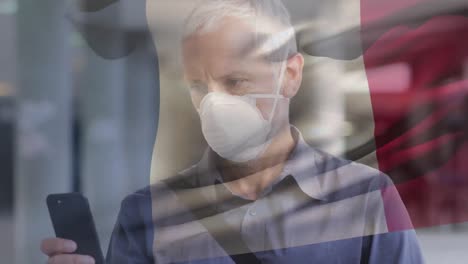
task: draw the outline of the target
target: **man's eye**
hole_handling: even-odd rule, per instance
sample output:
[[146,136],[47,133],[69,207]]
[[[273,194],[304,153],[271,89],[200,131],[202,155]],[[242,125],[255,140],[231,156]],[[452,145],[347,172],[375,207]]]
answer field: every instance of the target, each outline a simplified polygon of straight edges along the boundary
[[237,87],[242,86],[246,84],[247,80],[243,79],[228,79],[226,82],[226,84],[230,87]]

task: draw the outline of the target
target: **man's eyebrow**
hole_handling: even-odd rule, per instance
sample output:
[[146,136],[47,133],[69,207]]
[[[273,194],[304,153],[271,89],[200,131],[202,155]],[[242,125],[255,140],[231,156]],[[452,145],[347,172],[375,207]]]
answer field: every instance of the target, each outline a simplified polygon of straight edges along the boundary
[[236,78],[248,78],[252,76],[251,74],[245,71],[233,71],[228,73],[220,75],[221,76],[217,77],[215,78],[221,80],[223,79]]

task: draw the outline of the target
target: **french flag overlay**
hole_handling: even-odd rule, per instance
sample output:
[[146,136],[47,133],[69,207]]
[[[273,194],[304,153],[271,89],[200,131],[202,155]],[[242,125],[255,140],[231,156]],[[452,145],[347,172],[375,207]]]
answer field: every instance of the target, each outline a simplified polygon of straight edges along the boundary
[[316,41],[301,48],[310,55],[327,57],[339,60],[354,60],[362,55],[370,94],[375,129],[373,142],[369,142],[350,152],[358,157],[367,155],[375,151],[379,170],[389,175],[395,184],[396,190],[388,190],[382,191],[389,230],[400,230],[410,227],[395,223],[395,208],[389,204],[387,197],[397,195],[392,193],[398,191],[415,228],[435,226],[468,221],[468,167],[464,160],[467,153],[467,136],[468,130],[466,116],[468,109],[468,69],[468,2],[459,0],[441,1],[425,0],[397,1],[381,0],[360,0],[361,22],[359,26],[320,41]]
[[[364,60],[371,98],[375,124],[375,142],[379,169],[391,177],[408,211],[415,228],[468,221],[468,166],[465,161],[468,153],[468,96],[468,5],[462,1],[399,0],[395,1],[379,0],[361,0],[362,39],[368,39],[367,34],[376,34],[366,30],[375,25],[383,27],[381,35],[364,50]],[[385,204],[389,230],[405,228],[403,226],[392,224],[393,207]],[[400,72],[408,71],[410,77],[407,83],[399,84],[397,79],[406,74]],[[404,65],[403,70],[399,70],[398,65]],[[388,88],[389,83],[397,86]]]

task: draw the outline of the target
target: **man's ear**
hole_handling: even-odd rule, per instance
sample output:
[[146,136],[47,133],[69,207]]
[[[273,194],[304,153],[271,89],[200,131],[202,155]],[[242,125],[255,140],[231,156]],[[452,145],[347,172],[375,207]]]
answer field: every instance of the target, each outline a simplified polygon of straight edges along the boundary
[[304,57],[299,53],[297,53],[289,58],[288,57],[286,68],[285,77],[283,85],[283,94],[286,98],[290,98],[294,97],[297,93],[301,85],[302,81],[303,70],[304,64]]

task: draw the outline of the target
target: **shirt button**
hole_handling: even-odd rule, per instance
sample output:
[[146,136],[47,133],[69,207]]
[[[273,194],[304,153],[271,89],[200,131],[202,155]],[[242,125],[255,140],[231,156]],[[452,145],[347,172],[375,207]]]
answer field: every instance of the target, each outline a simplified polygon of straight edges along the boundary
[[248,213],[252,216],[256,216],[257,212],[256,214],[256,211],[252,210]]

